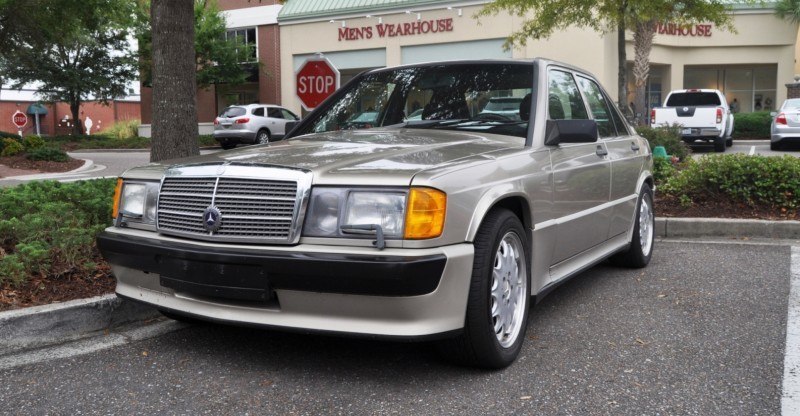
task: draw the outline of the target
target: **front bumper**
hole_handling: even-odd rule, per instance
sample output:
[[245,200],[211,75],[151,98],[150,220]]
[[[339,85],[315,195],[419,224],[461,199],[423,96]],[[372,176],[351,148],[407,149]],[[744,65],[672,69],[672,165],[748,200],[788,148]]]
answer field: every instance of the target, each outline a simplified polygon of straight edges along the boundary
[[109,228],[97,238],[98,245],[117,278],[117,294],[161,308],[201,318],[232,323],[396,337],[421,337],[454,331],[463,327],[472,263],[473,245],[461,244],[431,249],[388,249],[381,251],[367,247],[339,247],[302,244],[294,247],[218,244],[177,239],[139,230]]

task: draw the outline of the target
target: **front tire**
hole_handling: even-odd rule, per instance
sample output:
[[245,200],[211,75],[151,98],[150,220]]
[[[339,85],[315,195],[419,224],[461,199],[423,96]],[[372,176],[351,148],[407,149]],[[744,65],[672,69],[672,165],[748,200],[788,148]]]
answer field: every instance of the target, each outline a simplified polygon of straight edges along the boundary
[[437,346],[444,357],[459,364],[490,369],[504,368],[514,362],[522,347],[526,330],[530,297],[528,256],[530,252],[524,227],[518,218],[508,210],[498,208],[488,214],[480,228],[474,242],[475,251],[472,276],[463,332],[456,338],[443,341]]
[[733,143],[733,139],[732,138],[728,138],[727,140],[726,138],[726,147],[731,147]]
[[637,204],[635,222],[631,241],[628,250],[617,254],[611,258],[612,263],[619,266],[634,268],[644,268],[651,260],[654,243],[655,233],[655,220],[653,200],[653,193],[649,185],[645,183],[642,186]]

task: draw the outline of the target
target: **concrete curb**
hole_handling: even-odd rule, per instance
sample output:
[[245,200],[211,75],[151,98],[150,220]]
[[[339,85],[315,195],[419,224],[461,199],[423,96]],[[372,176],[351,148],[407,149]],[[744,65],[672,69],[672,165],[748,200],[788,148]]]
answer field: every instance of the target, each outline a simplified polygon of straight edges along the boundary
[[88,337],[102,331],[115,328],[125,324],[154,318],[160,315],[155,308],[120,299],[114,293],[96,297],[60,303],[0,312],[0,355],[22,350],[40,347]]
[[[0,355],[84,338],[122,325],[154,318],[160,316],[155,308],[120,299],[113,294],[93,298],[8,311],[0,313]],[[688,238],[709,237],[795,239],[800,239],[800,221],[781,221],[699,218],[656,218],[656,236],[663,238]]]
[[85,163],[80,167],[66,172],[44,173],[39,173],[27,175],[23,175],[6,177],[2,178],[2,180],[37,180],[56,179],[63,176],[67,176],[73,174],[81,173],[90,169],[94,166],[93,160],[87,159],[82,159]]
[[746,219],[689,218],[656,218],[656,236],[664,238],[728,237],[735,238],[740,237],[782,239],[800,239],[800,221],[777,221]]

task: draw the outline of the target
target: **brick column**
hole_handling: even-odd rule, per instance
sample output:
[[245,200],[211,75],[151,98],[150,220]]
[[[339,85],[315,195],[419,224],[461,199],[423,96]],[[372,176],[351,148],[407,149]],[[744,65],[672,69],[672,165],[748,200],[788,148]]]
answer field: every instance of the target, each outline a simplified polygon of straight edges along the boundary
[[791,99],[792,98],[800,98],[800,76],[794,76],[794,82],[786,84],[785,85],[787,89],[787,98]]

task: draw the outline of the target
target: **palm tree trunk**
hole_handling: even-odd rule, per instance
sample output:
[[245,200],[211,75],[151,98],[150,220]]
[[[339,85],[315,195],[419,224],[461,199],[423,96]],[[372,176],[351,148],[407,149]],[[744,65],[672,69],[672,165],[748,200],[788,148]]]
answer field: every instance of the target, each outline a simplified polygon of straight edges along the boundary
[[194,36],[194,0],[153,0],[151,7],[152,37],[152,97],[153,101],[151,162],[195,155],[199,155],[196,101],[196,78]]
[[650,68],[649,56],[652,49],[653,40],[656,32],[657,24],[656,20],[651,20],[644,22],[637,22],[635,26],[634,39],[634,50],[635,54],[633,72],[635,87],[635,93],[634,104],[637,114],[636,121],[638,125],[644,125],[648,124],[649,113],[646,101],[646,89],[649,76]]

